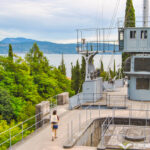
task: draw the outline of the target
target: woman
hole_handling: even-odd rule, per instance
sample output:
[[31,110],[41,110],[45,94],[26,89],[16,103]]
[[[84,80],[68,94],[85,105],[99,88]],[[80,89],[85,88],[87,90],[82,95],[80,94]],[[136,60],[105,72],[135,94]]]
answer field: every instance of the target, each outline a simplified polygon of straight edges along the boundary
[[57,111],[55,110],[54,109],[52,116],[51,115],[51,120],[52,134],[52,141],[54,141],[54,138],[57,138],[56,134],[57,135],[58,124],[59,118],[57,115]]

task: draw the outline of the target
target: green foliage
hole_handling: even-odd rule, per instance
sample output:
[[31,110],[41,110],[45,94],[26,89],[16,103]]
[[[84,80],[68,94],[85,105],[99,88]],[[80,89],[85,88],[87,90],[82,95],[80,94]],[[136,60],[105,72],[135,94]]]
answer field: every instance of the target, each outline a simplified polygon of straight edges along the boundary
[[101,60],[100,73],[100,77],[102,77],[104,81],[108,81],[108,80],[116,78],[114,79],[121,79],[123,77],[122,74],[122,69],[120,69],[116,70],[116,64],[114,59],[114,66],[112,71],[109,67],[109,71],[105,71],[103,66],[103,62]]
[[12,61],[13,59],[13,54],[12,45],[10,43],[9,46],[8,56]]
[[0,87],[0,117],[1,115],[3,119],[7,120],[7,122],[10,122],[11,119],[15,118],[13,111],[13,109],[10,102],[10,96],[6,90],[4,88]]
[[100,68],[100,72],[104,72],[104,70],[103,61],[101,59],[100,65],[101,63]]
[[131,56],[130,54],[126,53],[122,53],[122,76],[124,77],[125,76],[123,72],[124,72],[125,62],[127,58]]
[[62,60],[60,66],[58,68],[61,72],[63,74],[66,76],[66,68],[64,62],[63,53],[62,55]]
[[125,27],[135,27],[135,10],[134,9],[132,0],[127,0],[126,4],[125,17]]
[[[82,58],[81,71],[81,87],[82,85],[83,84],[85,80],[86,66],[85,60],[83,56]],[[82,86],[80,89],[81,92],[82,88]]]
[[[71,87],[71,81],[66,78],[66,77],[60,70],[49,65],[48,60],[40,50],[36,43],[35,43],[28,53],[26,55],[25,60],[15,54],[7,56],[9,57],[0,56],[0,133],[9,128],[29,118],[35,114],[35,105],[48,98],[63,92],[69,92],[70,96],[75,94]],[[12,136],[22,131],[20,126],[16,126],[11,132]],[[24,129],[36,122],[35,121],[35,117],[24,124]],[[7,133],[0,136],[0,143],[9,138],[9,134]],[[18,135],[18,136],[12,139],[12,145],[18,141],[22,138],[22,135]],[[34,131],[34,127],[24,132],[24,137]],[[0,149],[6,149],[9,145],[9,141],[2,147]],[[10,56],[14,56],[14,60],[10,59]]]
[[71,70],[72,74],[72,78],[71,76],[72,83],[71,84],[72,90],[74,90],[76,94],[80,91],[81,85],[81,71],[80,66],[78,61],[77,59],[76,66],[72,66],[72,72]]

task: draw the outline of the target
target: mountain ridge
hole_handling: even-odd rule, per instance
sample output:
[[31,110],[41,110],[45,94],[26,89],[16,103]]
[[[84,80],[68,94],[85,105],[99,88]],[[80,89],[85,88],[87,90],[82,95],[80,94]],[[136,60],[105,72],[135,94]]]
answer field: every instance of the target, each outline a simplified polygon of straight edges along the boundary
[[76,44],[74,43],[70,44],[72,43],[64,44],[56,43],[45,41],[41,41],[30,39],[25,38],[21,37],[17,37],[19,38],[6,38],[0,41],[0,52],[1,54],[5,54],[8,53],[8,48],[9,44],[12,44],[13,50],[16,53],[24,53],[29,51],[32,47],[35,42],[37,43],[41,51],[42,49],[43,53],[56,54],[64,53],[65,54],[77,54],[76,49]]

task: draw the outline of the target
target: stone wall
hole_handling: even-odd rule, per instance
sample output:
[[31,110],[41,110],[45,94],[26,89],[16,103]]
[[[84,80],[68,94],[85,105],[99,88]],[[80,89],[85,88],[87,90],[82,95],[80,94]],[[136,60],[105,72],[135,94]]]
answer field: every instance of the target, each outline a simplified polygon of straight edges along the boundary
[[67,92],[63,92],[65,93],[62,93],[58,95],[57,96],[57,104],[60,105],[68,104],[69,100],[69,93]]
[[36,105],[36,118],[35,116],[36,121],[37,125],[36,123],[36,128],[38,128],[42,126],[43,126],[44,123],[48,122],[50,117],[49,118],[50,110],[50,105],[49,101],[42,101],[42,102]]

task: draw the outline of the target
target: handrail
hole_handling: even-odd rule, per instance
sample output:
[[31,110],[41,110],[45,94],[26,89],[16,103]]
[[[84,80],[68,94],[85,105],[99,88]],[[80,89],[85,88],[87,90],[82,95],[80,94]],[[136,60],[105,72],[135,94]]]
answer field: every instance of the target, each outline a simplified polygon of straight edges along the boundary
[[[22,140],[24,139],[24,132],[30,129],[35,126],[34,132],[36,129],[36,125],[37,125],[41,122],[45,123],[44,122],[44,118],[43,117],[40,121],[36,121],[37,116],[41,115],[43,113],[41,112],[27,119],[12,127],[0,133],[0,136],[8,132],[9,138],[4,141],[1,143],[0,142],[0,146],[4,145],[5,143],[10,142],[9,145],[10,148],[12,145],[11,141],[12,141],[13,138],[18,136],[18,135],[22,134],[22,137],[21,141]],[[56,108],[57,106],[57,95],[54,96],[47,99],[48,100],[50,101],[50,110],[46,116],[49,115],[51,115],[51,109]],[[35,117],[35,122],[31,125],[30,125],[26,128],[24,130],[23,126],[26,122],[31,120],[34,119]],[[21,132],[17,133],[16,134],[12,136],[11,134],[11,130],[12,130],[17,127],[18,127],[20,128]],[[53,100],[55,97],[56,99],[56,100],[54,103]],[[18,143],[20,140],[17,141]]]

